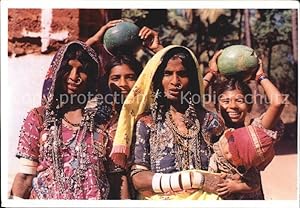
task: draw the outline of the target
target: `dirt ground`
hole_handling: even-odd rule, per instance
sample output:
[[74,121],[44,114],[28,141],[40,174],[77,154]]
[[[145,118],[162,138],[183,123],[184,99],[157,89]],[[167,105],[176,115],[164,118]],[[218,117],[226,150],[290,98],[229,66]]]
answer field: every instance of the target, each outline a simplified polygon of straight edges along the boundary
[[298,168],[299,163],[298,156],[298,150],[299,150],[297,138],[297,121],[296,123],[297,111],[296,106],[295,106],[288,102],[285,107],[281,117],[285,125],[285,129],[284,134],[280,141],[275,144],[275,151],[276,155],[273,160],[262,173],[262,184],[266,200],[296,200],[299,195],[299,182],[296,177],[299,177]]

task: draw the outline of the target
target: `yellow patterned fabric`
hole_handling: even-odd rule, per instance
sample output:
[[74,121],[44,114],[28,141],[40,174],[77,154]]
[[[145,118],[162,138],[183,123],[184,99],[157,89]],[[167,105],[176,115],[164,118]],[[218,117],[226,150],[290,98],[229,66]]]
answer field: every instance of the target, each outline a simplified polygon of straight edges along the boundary
[[150,197],[146,197],[145,199],[150,200],[222,200],[220,199],[222,198],[217,195],[212,193],[208,193],[201,190],[197,190],[199,191],[191,192],[193,193],[185,192],[178,193],[171,195],[166,195],[156,194]]
[[132,89],[128,95],[123,105],[121,110],[116,133],[111,154],[113,161],[117,164],[123,166],[126,158],[129,154],[130,147],[132,139],[133,129],[138,116],[148,110],[154,99],[154,93],[152,89],[152,81],[156,71],[158,67],[161,63],[163,56],[171,49],[178,47],[184,48],[189,51],[189,52],[193,58],[198,69],[198,75],[200,94],[203,98],[204,89],[203,88],[203,82],[202,71],[199,67],[198,61],[191,50],[185,47],[181,46],[174,45],[170,45],[157,53],[149,60]]

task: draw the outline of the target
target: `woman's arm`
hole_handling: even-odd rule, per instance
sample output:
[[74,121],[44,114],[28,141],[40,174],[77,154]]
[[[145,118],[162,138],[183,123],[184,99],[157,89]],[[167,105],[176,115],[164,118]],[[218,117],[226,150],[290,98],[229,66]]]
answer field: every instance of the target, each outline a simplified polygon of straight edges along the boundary
[[154,173],[148,170],[144,170],[137,173],[132,176],[132,182],[134,186],[135,189],[141,194],[146,197],[154,194],[152,187],[152,180]]
[[283,97],[279,91],[273,84],[266,76],[264,73],[264,71],[261,60],[259,60],[260,67],[256,74],[256,79],[258,82],[263,88],[270,103],[270,104],[262,119],[262,126],[267,129],[272,129],[280,117],[280,115],[284,107],[284,105],[283,101],[284,101]]
[[157,32],[145,26],[139,31],[139,36],[143,41],[143,45],[151,50],[155,53],[156,53],[160,50],[164,48],[163,47],[160,43],[159,37]]
[[34,177],[34,175],[22,173],[17,173],[14,179],[13,185],[12,186],[11,193],[12,197],[18,197],[22,198],[27,199],[29,198],[32,187],[32,181]]
[[120,19],[117,20],[114,20],[110,21],[99,29],[99,31],[87,40],[85,43],[90,46],[94,44],[99,41],[102,41],[104,34],[106,31],[108,29],[115,26],[118,23],[124,21]]
[[222,52],[222,50],[220,50],[218,51],[214,54],[212,58],[209,62],[209,70],[203,78],[204,82],[203,81],[204,85],[204,86],[205,91],[213,80],[216,74],[220,73],[219,72],[217,65],[217,59]]

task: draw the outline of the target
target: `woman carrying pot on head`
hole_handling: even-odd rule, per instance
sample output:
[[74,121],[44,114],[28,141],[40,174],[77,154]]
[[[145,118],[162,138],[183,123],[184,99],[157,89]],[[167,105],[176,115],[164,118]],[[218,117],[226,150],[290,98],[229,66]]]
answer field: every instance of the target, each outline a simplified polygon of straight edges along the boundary
[[[226,79],[218,83],[216,109],[224,119],[227,129],[219,141],[213,146],[215,153],[211,159],[210,164],[209,171],[226,173],[231,176],[227,178],[235,178],[235,180],[225,180],[218,190],[219,195],[224,198],[235,199],[264,199],[261,183],[260,171],[264,170],[266,166],[270,163],[274,156],[274,151],[273,144],[278,141],[283,133],[283,124],[280,119],[280,115],[284,107],[283,98],[280,92],[272,83],[265,74],[263,68],[261,59],[259,62],[259,68],[256,74],[256,80],[263,88],[270,103],[268,109],[260,117],[253,119],[248,123],[246,118],[247,114],[251,112],[253,101],[251,89],[245,82],[234,79]],[[205,76],[205,81],[208,87],[211,79],[218,73],[217,58],[223,51],[219,51],[214,55],[209,64],[211,72]]]
[[[120,112],[123,102],[135,83],[137,78],[142,70],[142,66],[134,57],[126,55],[118,55],[120,56],[115,56],[110,59],[105,68],[106,73],[104,77],[103,83],[108,86],[109,94],[104,95],[107,96],[106,100],[107,102],[109,98],[113,99],[108,101],[110,102],[112,101],[112,109],[109,121],[103,123],[98,126],[98,132],[100,136],[102,141],[106,148],[106,152],[107,160],[105,161],[105,165],[107,172],[107,176],[109,180],[110,186],[110,191],[108,199],[126,199],[131,198],[128,187],[127,176],[127,171],[125,167],[122,167],[116,164],[110,159],[109,155],[111,151]],[[94,122],[99,123],[97,118]]]
[[[202,191],[202,187],[209,187],[217,184],[217,174],[209,176],[204,170],[208,170],[208,164],[212,151],[211,146],[223,132],[223,124],[217,115],[204,109],[202,105],[203,85],[201,72],[198,67],[198,63],[193,54],[189,49],[179,46],[168,46],[154,55],[148,62],[136,83],[124,102],[120,115],[112,153],[113,160],[117,163],[121,162],[123,157],[129,155],[131,142],[132,148],[130,159],[131,178],[134,186],[142,198],[157,199],[219,199],[217,195]],[[136,139],[131,141],[132,136]]]
[[95,112],[100,110],[103,106],[96,106],[93,97],[97,92],[97,85],[99,74],[99,61],[96,52],[84,43],[79,41],[73,41],[61,47],[55,55],[46,76],[43,88],[43,97],[42,106],[31,110],[24,121],[21,131],[18,147],[17,157],[20,158],[20,170],[14,180],[11,192],[13,198],[40,199],[107,199],[109,191],[109,186],[104,165],[105,152],[95,130],[94,120]]
[[[130,190],[128,189],[127,176],[127,170],[124,166],[126,162],[124,159],[122,166],[116,164],[108,157],[111,151],[120,112],[123,102],[135,83],[142,70],[142,66],[133,56],[133,54],[119,54],[115,56],[106,56],[101,53],[100,58],[104,62],[106,63],[104,69],[106,73],[102,82],[105,84],[100,88],[108,88],[108,90],[103,90],[110,92],[105,96],[110,96],[112,99],[113,108],[109,120],[99,126],[98,132],[107,148],[106,150],[106,154],[108,158],[105,164],[107,168],[107,174],[110,185],[110,191],[108,199],[125,199],[130,198]],[[139,32],[139,36],[144,42],[144,46],[155,52],[159,51],[162,47],[159,41],[158,33],[147,27],[143,27]],[[85,42],[90,45],[102,40],[106,30],[123,21],[124,20],[113,20],[101,27],[97,33]],[[154,41],[148,42],[149,38]],[[97,118],[95,123],[98,123]]]
[[[111,28],[116,26],[119,22],[120,23],[125,21],[121,19],[116,19],[118,20],[112,20],[108,22],[97,31],[99,32],[96,33],[86,41],[87,45],[91,46],[99,42],[102,44],[100,44],[99,53],[99,58],[102,64],[100,67],[105,67],[105,66],[112,56],[116,55],[120,55],[124,54],[124,50],[117,54],[112,54],[105,49],[103,43],[103,38],[106,31]],[[142,41],[142,45],[149,49],[155,53],[162,49],[163,47],[160,43],[159,37],[157,32],[145,26],[143,26],[140,30],[138,34],[138,35]],[[133,53],[132,48],[128,48],[128,50],[126,54],[131,54]]]

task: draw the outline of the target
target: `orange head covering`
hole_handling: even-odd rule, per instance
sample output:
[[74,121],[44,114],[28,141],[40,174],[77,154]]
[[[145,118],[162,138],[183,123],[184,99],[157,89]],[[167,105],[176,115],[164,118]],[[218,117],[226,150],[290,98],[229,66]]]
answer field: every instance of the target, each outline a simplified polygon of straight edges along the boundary
[[251,125],[246,127],[235,129],[226,133],[224,136],[227,138],[228,143],[229,151],[231,155],[231,160],[232,164],[240,166],[241,165],[245,166],[246,169],[249,169],[251,167],[255,167],[260,170],[264,170],[267,165],[271,162],[275,154],[273,145],[275,140],[266,133],[263,128],[259,128]]

